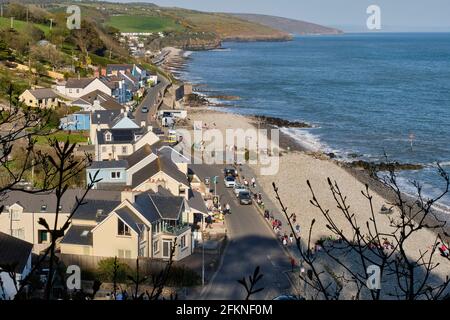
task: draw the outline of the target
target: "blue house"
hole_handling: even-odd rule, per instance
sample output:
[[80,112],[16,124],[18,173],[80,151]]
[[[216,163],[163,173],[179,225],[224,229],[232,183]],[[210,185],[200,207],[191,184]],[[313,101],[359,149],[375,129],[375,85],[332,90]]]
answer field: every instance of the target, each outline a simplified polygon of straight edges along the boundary
[[60,119],[60,129],[64,130],[79,131],[85,131],[85,130],[89,131],[90,129],[90,113],[88,112],[77,112],[79,113],[75,113],[67,115],[67,116]]

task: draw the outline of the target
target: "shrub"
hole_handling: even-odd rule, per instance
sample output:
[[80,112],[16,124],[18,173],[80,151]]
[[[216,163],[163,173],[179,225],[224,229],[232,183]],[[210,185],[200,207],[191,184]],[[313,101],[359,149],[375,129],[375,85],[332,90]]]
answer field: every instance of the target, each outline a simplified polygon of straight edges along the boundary
[[97,273],[97,277],[100,281],[105,282],[114,282],[114,273],[115,267],[117,267],[116,278],[116,282],[123,283],[127,281],[127,276],[133,273],[130,267],[126,263],[120,262],[118,259],[115,265],[115,258],[106,258],[108,259],[101,260],[98,264]]

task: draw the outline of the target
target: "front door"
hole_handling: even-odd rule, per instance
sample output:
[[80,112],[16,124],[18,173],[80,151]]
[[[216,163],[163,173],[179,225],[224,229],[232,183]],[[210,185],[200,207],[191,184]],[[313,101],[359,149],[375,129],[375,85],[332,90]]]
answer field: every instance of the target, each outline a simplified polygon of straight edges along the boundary
[[170,240],[162,240],[162,258],[169,259],[170,257],[172,245],[172,241]]

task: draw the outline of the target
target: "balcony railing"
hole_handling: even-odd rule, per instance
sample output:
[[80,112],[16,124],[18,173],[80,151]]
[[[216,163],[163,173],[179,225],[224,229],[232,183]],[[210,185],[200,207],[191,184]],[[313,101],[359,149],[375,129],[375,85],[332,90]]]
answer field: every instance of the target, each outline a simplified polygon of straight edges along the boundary
[[167,225],[163,226],[161,229],[161,233],[168,233],[177,236],[185,232],[191,228],[189,224],[180,224],[175,226]]

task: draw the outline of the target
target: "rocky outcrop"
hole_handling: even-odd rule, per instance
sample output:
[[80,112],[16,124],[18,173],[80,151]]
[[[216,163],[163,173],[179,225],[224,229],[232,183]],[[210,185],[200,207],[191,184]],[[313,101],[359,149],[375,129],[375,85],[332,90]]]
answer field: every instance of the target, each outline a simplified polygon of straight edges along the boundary
[[386,162],[375,163],[362,160],[350,162],[346,164],[351,167],[356,168],[364,169],[370,171],[389,171],[394,170],[392,171],[413,170],[420,170],[424,168],[424,166],[420,164],[401,163],[397,162],[385,163]]
[[311,128],[311,125],[308,124],[303,122],[295,121],[291,121],[275,117],[263,116],[254,116],[255,119],[269,125],[277,126],[277,127],[298,128]]

